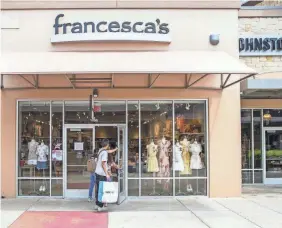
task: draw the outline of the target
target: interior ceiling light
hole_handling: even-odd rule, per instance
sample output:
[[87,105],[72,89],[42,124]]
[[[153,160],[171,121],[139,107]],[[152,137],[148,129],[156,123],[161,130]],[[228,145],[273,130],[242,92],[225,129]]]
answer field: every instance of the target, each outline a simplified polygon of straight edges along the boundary
[[187,103],[185,108],[187,109],[185,110],[190,110],[190,105],[191,104]]
[[272,117],[270,113],[267,113],[263,115],[263,118],[266,120],[270,120]]

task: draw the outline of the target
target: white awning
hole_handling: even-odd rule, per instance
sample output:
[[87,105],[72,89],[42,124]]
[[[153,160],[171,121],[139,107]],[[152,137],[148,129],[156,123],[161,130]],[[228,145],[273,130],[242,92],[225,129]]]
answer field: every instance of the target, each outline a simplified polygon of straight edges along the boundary
[[242,63],[237,59],[224,52],[214,51],[170,51],[168,52],[90,52],[59,52],[37,53],[2,53],[1,60],[1,74],[10,75],[15,74],[19,75],[32,74],[76,74],[99,73],[151,73],[186,74],[190,73],[195,74],[255,74],[256,72]]

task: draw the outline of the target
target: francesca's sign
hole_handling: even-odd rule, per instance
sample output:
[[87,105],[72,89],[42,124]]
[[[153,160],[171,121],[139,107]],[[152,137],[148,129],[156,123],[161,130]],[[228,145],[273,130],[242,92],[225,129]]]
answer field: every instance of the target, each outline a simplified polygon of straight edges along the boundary
[[67,22],[63,23],[64,14],[60,14],[56,16],[55,21],[53,26],[54,34],[51,38],[51,43],[75,42],[92,41],[130,41],[153,42],[161,42],[170,43],[171,41],[169,35],[169,25],[166,23],[162,23],[159,18],[154,21],[105,21],[94,21],[72,22]]
[[282,36],[276,36],[270,35],[268,36],[241,36],[239,39],[239,48],[240,56],[277,56],[282,55]]

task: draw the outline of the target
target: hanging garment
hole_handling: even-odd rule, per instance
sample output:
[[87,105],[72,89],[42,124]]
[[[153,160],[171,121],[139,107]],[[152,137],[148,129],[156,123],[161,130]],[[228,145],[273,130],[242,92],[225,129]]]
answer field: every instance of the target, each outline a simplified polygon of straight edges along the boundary
[[148,172],[158,172],[159,170],[159,168],[157,159],[156,155],[157,157],[157,147],[154,143],[150,143],[152,144],[147,145],[148,161],[147,173]]
[[37,155],[36,155],[38,144],[35,140],[31,140],[33,141],[29,142],[28,147],[29,151],[28,156],[28,164],[31,165],[36,165],[37,163]]
[[38,156],[38,162],[46,162],[47,160],[47,156],[49,153],[49,149],[47,145],[43,144],[42,144],[37,147],[37,151],[36,153]]
[[[160,166],[159,177],[169,177],[170,175],[169,164],[169,160],[168,151],[169,147],[171,144],[170,142],[166,140],[165,143],[162,141],[159,143],[160,147],[159,162]],[[165,181],[168,182],[169,182],[169,179]]]
[[202,151],[201,145],[197,143],[194,143],[190,145],[190,150],[192,154],[191,158],[191,162],[190,167],[192,169],[202,169],[203,167],[203,165],[201,159],[200,154]]
[[175,155],[174,170],[177,171],[183,171],[184,169],[184,165],[182,155],[183,147],[181,145],[177,146],[176,144],[175,149]]
[[188,141],[184,142],[186,141],[181,141],[180,144],[181,144],[183,148],[182,155],[184,165],[184,169],[181,173],[181,175],[190,175],[192,174],[192,170],[190,168],[190,155],[189,148],[190,142]]

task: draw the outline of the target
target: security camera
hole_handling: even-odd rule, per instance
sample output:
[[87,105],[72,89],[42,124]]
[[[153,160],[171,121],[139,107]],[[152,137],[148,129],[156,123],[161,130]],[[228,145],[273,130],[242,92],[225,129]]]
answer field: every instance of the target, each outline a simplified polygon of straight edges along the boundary
[[211,34],[209,38],[210,42],[210,44],[214,45],[218,45],[220,40],[219,35],[220,34]]
[[93,97],[96,98],[97,98],[99,94],[98,93],[98,89],[94,88],[93,91]]

